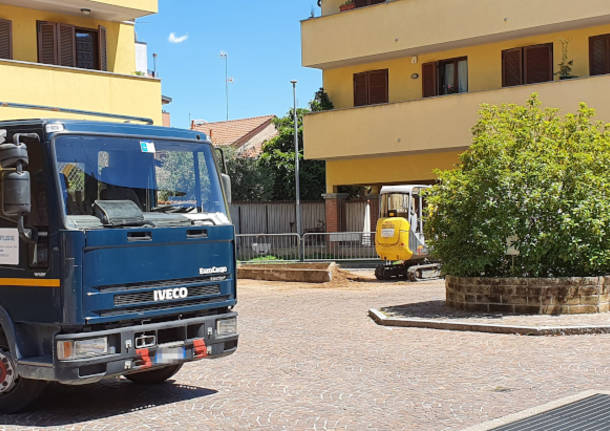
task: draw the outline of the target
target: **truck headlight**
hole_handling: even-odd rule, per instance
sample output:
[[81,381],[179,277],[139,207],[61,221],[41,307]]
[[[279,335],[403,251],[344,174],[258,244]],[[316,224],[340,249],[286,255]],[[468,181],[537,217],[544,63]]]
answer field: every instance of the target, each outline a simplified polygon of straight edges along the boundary
[[216,324],[216,335],[219,337],[233,335],[237,333],[237,321],[235,317],[231,318],[218,320]]
[[81,359],[104,355],[108,353],[108,346],[107,337],[99,337],[101,338],[96,338],[80,340],[65,340],[57,341],[57,356],[58,360],[70,360]]

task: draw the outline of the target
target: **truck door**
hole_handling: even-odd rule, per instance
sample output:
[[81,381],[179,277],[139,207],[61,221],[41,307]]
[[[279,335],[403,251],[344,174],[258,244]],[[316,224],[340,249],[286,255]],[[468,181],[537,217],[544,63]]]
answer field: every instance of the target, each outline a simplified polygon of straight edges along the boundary
[[46,322],[56,322],[58,318],[60,291],[60,282],[50,269],[51,248],[50,244],[51,238],[49,219],[50,210],[49,206],[50,186],[52,182],[43,152],[43,144],[31,142],[27,144],[29,160],[28,170],[31,178],[31,195],[32,209],[30,214],[25,217],[25,229],[33,231],[33,240],[29,241],[19,235],[17,227],[17,220],[6,216],[0,216],[0,304],[15,321]]

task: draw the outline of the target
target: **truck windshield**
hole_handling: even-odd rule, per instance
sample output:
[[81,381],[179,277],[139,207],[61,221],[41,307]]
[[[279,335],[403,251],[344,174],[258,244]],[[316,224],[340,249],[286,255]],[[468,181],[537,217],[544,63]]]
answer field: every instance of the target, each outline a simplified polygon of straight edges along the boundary
[[151,141],[134,138],[68,135],[57,137],[55,144],[59,182],[65,214],[70,215],[94,215],[93,204],[95,200],[131,200],[144,212],[196,214],[201,213],[216,213],[226,218],[227,211],[210,145],[193,143],[158,140]]

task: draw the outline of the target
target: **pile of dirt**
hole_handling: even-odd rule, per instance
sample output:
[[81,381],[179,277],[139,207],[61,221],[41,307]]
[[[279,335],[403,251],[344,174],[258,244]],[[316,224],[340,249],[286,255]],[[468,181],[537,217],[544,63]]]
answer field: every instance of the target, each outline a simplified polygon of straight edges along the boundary
[[325,283],[321,283],[315,286],[317,287],[326,288],[330,288],[351,287],[354,283],[361,282],[369,282],[374,280],[374,277],[368,277],[352,273],[347,270],[342,269],[337,265],[333,265],[331,272],[332,276],[331,281]]

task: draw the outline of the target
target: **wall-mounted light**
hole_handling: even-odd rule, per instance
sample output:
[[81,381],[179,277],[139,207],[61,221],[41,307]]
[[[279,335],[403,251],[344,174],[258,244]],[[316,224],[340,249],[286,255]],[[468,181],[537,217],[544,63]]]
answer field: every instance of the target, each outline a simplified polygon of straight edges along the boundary
[[87,16],[91,15],[91,9],[87,8],[81,8],[80,11],[82,15]]
[[419,74],[417,73],[412,73],[410,77],[412,78],[410,79],[417,79],[419,78]]
[[412,56],[411,59],[411,63],[413,64],[417,64],[418,62],[418,57],[416,56]]

